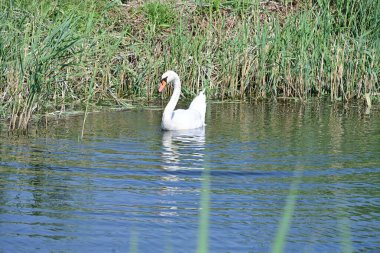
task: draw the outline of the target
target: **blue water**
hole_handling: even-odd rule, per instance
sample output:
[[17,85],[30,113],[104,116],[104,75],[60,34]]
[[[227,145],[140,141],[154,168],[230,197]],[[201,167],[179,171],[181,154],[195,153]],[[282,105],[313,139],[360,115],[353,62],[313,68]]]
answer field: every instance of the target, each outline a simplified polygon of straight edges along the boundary
[[[9,136],[3,131],[0,148],[0,252],[134,252],[197,252],[201,210],[202,186],[208,181],[210,189],[208,240],[210,252],[270,252],[278,242],[275,238],[284,238],[284,252],[380,252],[380,116],[375,107],[368,116],[360,105],[346,108],[322,102],[303,104],[292,102],[276,103],[260,102],[255,104],[243,103],[209,103],[206,117],[207,125],[204,129],[185,132],[163,132],[159,129],[162,110],[158,107],[89,114],[84,129],[84,139],[80,140],[84,117],[78,116],[49,121],[40,126],[32,128],[28,136]],[[281,236],[280,227],[285,228]]]

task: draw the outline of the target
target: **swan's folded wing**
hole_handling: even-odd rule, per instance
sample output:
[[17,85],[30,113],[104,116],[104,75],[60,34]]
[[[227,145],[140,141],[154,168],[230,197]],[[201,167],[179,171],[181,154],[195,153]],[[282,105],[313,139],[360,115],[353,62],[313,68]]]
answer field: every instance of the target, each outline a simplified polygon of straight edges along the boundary
[[206,95],[205,97],[203,90],[199,95],[195,97],[193,101],[191,103],[189,107],[189,110],[194,110],[199,112],[202,118],[203,124],[204,122],[205,115],[206,109]]
[[174,111],[172,115],[172,117],[170,121],[164,122],[162,124],[163,129],[168,130],[192,129],[202,127],[204,123],[202,117],[202,116],[198,111],[189,109],[187,110],[179,109],[175,111]]

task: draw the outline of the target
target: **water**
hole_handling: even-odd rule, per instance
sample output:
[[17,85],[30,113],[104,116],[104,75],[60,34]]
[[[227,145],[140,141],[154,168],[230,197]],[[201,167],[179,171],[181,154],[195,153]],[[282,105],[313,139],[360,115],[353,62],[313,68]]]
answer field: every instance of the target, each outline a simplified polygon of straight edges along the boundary
[[80,116],[48,122],[47,127],[41,126],[27,137],[10,137],[3,133],[0,148],[0,252],[136,252],[196,252],[198,241],[202,183],[209,182],[209,252],[270,252],[277,245],[283,245],[285,252],[380,252],[380,121],[379,110],[373,109],[370,115],[365,115],[362,106],[343,107],[326,103],[311,102],[305,105],[291,102],[276,103],[209,103],[206,128],[183,133],[173,132],[161,132],[159,126],[162,111],[152,108],[90,114],[86,122],[83,141],[79,141],[84,119]]

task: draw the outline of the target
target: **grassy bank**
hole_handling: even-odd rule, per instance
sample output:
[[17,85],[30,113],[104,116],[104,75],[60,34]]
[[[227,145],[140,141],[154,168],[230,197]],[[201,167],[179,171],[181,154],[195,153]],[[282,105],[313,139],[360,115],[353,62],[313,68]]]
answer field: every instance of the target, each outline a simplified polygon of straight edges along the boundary
[[1,0],[0,23],[0,117],[9,120],[9,129],[25,129],[33,114],[67,110],[73,107],[83,108],[99,103],[123,104],[126,99],[142,98],[151,99],[158,97],[157,86],[160,75],[167,69],[177,70],[184,82],[183,95],[190,97],[203,87],[207,89],[208,97],[214,99],[245,98],[295,97],[305,100],[310,96],[328,97],[332,100],[348,101],[380,92],[379,78],[380,70],[380,1],[376,0],[319,0],[237,1],[209,0],[179,1],[95,1]]

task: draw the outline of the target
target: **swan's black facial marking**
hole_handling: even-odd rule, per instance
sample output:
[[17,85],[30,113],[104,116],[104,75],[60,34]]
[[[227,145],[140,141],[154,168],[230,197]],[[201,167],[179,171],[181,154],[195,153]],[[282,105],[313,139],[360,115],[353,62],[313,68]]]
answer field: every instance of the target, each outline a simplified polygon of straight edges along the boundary
[[168,79],[167,75],[166,77],[161,79],[160,83],[162,83],[164,80],[167,84],[167,77]]

